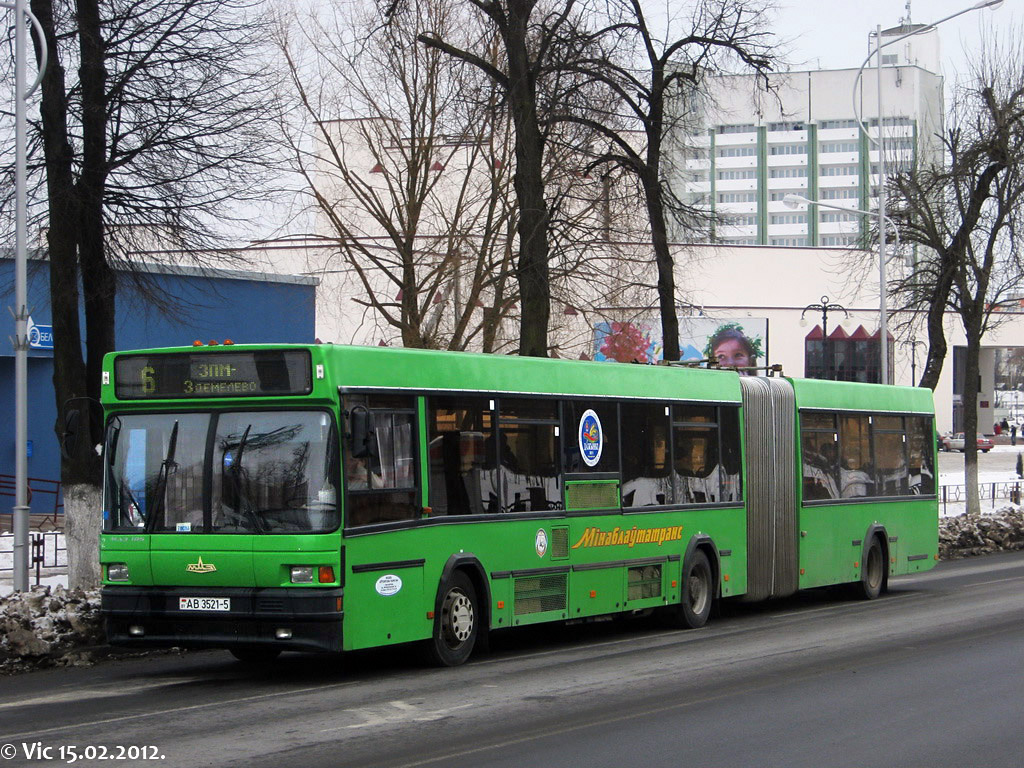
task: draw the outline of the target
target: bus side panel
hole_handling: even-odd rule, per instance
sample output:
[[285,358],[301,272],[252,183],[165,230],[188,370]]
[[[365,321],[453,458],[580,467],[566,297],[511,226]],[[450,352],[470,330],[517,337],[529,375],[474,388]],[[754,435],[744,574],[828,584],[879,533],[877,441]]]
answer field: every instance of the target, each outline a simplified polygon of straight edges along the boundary
[[936,503],[934,499],[911,500],[906,500],[806,507],[801,510],[800,562],[802,571],[800,588],[808,588],[859,581],[863,565],[864,539],[871,527],[877,525],[885,529],[889,554],[889,575],[893,576],[929,569],[934,566],[937,550]]
[[[436,599],[444,566],[453,554],[471,555],[479,562],[489,582],[491,603],[484,607],[492,629],[550,621],[588,617],[677,603],[681,595],[680,567],[689,540],[704,534],[714,542],[721,565],[719,583],[722,596],[740,595],[746,588],[746,517],[743,507],[733,507],[618,515],[590,515],[573,517],[460,521],[439,520],[404,529],[348,535],[345,540],[346,561],[344,646],[346,650],[426,639],[431,636]],[[564,553],[552,547],[554,528],[570,529]]]

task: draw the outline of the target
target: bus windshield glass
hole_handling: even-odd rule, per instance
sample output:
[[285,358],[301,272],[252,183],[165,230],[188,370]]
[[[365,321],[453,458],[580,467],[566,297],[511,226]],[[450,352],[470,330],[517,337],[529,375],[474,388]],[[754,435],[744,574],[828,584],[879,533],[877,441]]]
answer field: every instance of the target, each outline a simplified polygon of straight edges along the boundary
[[217,413],[130,414],[112,417],[108,423],[105,450],[104,530],[176,533],[308,533],[332,531],[340,525],[336,494],[339,461],[337,433],[328,412],[308,410],[304,411],[236,411]]

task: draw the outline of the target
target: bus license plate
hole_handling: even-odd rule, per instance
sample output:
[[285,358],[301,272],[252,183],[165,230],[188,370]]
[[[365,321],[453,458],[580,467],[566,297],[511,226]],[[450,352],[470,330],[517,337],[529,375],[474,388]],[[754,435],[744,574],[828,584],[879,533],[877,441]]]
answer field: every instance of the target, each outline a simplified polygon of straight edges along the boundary
[[179,609],[191,611],[230,611],[230,598],[190,597],[179,597]]

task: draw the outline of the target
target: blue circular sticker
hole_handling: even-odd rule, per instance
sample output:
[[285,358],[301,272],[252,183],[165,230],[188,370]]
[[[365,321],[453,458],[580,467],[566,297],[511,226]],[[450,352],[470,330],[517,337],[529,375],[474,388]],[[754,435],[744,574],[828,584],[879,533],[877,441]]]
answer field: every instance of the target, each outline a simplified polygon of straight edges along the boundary
[[594,467],[599,463],[603,448],[603,431],[599,417],[593,410],[588,409],[583,414],[580,420],[578,433],[579,449],[584,462],[589,467]]

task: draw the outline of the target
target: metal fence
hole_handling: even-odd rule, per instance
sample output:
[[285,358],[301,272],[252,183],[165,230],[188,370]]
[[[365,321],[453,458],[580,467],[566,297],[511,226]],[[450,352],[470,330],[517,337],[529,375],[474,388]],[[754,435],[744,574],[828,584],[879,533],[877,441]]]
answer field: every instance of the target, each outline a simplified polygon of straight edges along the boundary
[[[27,478],[28,501],[34,508],[32,513],[30,526],[35,529],[50,528],[63,528],[63,509],[62,486],[60,481],[41,478]],[[15,497],[15,475],[0,474],[0,496]],[[12,512],[0,513],[0,524],[11,523]]]
[[[1003,499],[1011,503],[1020,504],[1022,488],[1024,481],[1006,481],[1002,482],[979,483],[978,490],[980,502],[990,501],[993,509],[998,499]],[[965,503],[967,499],[967,485],[940,485],[940,501],[946,514],[947,504]]]
[[[55,568],[66,569],[67,565],[67,553],[66,546],[62,546],[63,534],[56,532],[30,532],[30,568],[35,570],[36,585],[40,584],[41,572],[43,568],[51,569]],[[13,534],[0,534],[0,572],[13,572]]]

